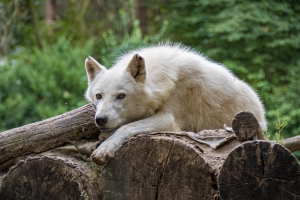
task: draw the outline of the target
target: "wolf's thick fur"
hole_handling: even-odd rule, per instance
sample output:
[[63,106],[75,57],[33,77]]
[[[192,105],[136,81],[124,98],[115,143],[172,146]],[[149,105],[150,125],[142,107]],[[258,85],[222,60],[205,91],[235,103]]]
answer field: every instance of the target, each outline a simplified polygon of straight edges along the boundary
[[[187,48],[177,45],[163,45],[136,50],[122,56],[112,68],[108,70],[92,58],[88,57],[85,62],[89,85],[85,95],[87,99],[95,104],[96,108],[95,120],[101,130],[114,132],[113,134],[98,147],[92,155],[93,160],[100,164],[106,162],[107,157],[112,157],[123,141],[137,134],[162,131],[187,131],[198,132],[204,129],[215,129],[222,128],[224,124],[231,126],[232,117],[239,111],[248,110],[255,114],[260,123],[263,130],[267,130],[264,108],[257,94],[244,82],[240,80],[222,65],[215,63]],[[259,139],[265,139],[262,134]]]

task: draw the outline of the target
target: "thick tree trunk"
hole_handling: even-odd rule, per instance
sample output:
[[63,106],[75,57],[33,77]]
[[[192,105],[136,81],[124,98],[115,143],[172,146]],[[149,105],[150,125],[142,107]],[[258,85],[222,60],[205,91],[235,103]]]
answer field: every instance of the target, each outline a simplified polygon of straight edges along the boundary
[[91,103],[77,109],[55,117],[42,121],[17,128],[0,133],[0,165],[7,161],[20,156],[33,153],[38,153],[42,152],[58,147],[62,146],[66,143],[74,141],[77,141],[82,138],[97,138],[99,130],[94,123],[94,116],[95,112],[94,107]]
[[220,172],[218,183],[220,195],[222,199],[235,199],[237,200],[242,199],[248,200],[256,199],[254,200],[274,199],[272,200],[281,199],[300,199],[300,166],[296,158],[284,147],[278,144],[271,145],[271,143],[266,141],[250,141],[242,144],[231,152],[225,162]]
[[40,34],[40,30],[38,22],[39,22],[39,19],[38,12],[35,5],[35,1],[33,0],[29,0],[29,4],[30,12],[32,19],[32,23],[34,30],[34,32],[36,44],[40,49],[42,46],[42,38]]
[[[233,140],[216,150],[214,150],[206,145],[202,144],[196,143],[186,136],[181,136],[165,133],[158,133],[154,135],[141,135],[131,138],[128,142],[124,143],[122,147],[103,169],[101,174],[102,190],[104,199],[129,199],[133,200],[146,199],[212,199],[217,196],[217,177],[219,170],[228,154],[239,142],[237,140]],[[209,132],[212,134],[228,134],[225,130],[215,130]],[[207,131],[205,135],[210,135]]]
[[142,37],[144,37],[147,33],[147,6],[144,4],[147,3],[143,0],[135,0],[135,4],[136,16],[139,21],[140,29],[141,29]]
[[20,161],[19,163],[10,169],[8,173],[4,176],[0,190],[0,199],[45,199],[54,200],[83,199],[81,200],[90,199],[101,199],[101,193],[99,189],[99,181],[97,168],[93,167],[94,164],[77,159],[60,155],[62,156],[40,156],[30,157],[25,160]]
[[55,18],[55,0],[46,0],[45,9],[45,19],[47,28],[48,36],[52,36],[53,34],[53,25]]

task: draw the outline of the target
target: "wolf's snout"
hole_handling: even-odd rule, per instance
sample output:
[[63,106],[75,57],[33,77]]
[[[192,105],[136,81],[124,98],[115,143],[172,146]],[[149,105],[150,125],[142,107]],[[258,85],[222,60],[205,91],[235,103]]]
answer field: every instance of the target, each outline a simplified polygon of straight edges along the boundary
[[108,117],[96,117],[95,122],[96,120],[96,124],[100,126],[104,126],[107,122],[108,121]]

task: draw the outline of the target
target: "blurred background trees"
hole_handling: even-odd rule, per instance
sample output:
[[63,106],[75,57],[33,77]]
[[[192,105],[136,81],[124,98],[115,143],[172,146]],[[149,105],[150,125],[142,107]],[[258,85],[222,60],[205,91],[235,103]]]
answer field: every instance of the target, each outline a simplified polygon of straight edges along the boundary
[[73,0],[62,1],[48,0],[3,0],[0,4],[0,109],[0,131],[16,127],[60,114],[78,107],[86,103],[83,97],[87,85],[87,81],[84,67],[84,61],[87,55],[91,55],[108,67],[112,65],[115,58],[125,51],[164,41],[180,42],[193,48],[217,62],[222,63],[232,70],[236,75],[250,84],[258,93],[262,99],[266,108],[269,125],[269,134],[274,137],[278,120],[289,122],[282,133],[285,138],[300,134],[300,78],[300,2],[295,0],[251,1],[227,0],[196,0],[190,1],[168,0],[131,0],[127,1],[83,0],[79,1]]

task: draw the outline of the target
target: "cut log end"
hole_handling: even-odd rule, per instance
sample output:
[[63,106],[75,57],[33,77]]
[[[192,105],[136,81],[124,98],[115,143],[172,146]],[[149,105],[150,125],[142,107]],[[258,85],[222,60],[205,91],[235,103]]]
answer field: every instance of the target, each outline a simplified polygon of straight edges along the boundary
[[146,199],[212,199],[217,192],[215,177],[209,164],[201,157],[202,153],[196,146],[179,139],[173,137],[162,135],[143,135],[129,139],[116,154],[108,163],[104,168],[102,174],[103,195],[105,199],[131,199],[133,200]]
[[300,166],[296,158],[284,147],[278,144],[272,145],[266,141],[250,141],[244,143],[233,150],[227,158],[220,172],[218,183],[220,195],[222,199],[296,199],[300,199]]
[[235,115],[232,121],[232,128],[237,137],[240,141],[245,141],[252,140],[256,138],[261,139],[265,139],[264,135],[258,122],[258,121],[254,115],[254,114],[248,111],[241,111]]
[[37,156],[35,157],[31,157],[21,161],[16,165],[10,169],[3,179],[0,191],[0,197],[7,199],[51,199],[55,200],[60,199],[100,199],[100,193],[97,186],[96,171],[85,162],[69,158],[42,156]]

